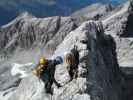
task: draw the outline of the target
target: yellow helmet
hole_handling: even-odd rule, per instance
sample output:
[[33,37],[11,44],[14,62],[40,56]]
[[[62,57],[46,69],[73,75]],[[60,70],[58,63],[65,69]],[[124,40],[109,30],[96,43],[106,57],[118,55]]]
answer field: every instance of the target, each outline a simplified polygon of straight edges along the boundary
[[41,57],[39,61],[40,66],[41,65],[45,65],[46,63],[46,59],[43,57]]

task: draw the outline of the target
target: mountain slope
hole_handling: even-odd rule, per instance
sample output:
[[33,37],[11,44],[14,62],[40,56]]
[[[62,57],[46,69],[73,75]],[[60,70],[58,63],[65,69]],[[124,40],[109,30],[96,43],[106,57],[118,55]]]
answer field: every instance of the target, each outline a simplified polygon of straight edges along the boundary
[[78,67],[79,73],[78,71],[79,76],[78,78],[73,80],[69,82],[70,79],[67,70],[66,70],[64,65],[62,65],[56,66],[56,71],[55,76],[56,80],[62,84],[62,88],[57,88],[54,84],[53,87],[54,93],[53,95],[49,95],[45,93],[45,89],[43,88],[45,84],[45,82],[39,82],[39,81],[36,77],[31,75],[26,78],[23,79],[19,85],[15,90],[11,92],[13,94],[11,95],[7,93],[5,96],[1,97],[6,100],[9,98],[9,100],[30,100],[38,100],[51,100],[51,98],[54,100],[82,100],[91,100],[123,100],[124,96],[122,90],[123,83],[124,81],[118,66],[115,49],[115,44],[112,37],[104,34],[102,24],[98,22],[89,21],[84,23],[78,28],[67,35],[64,40],[57,48],[53,56],[58,55],[60,51],[61,52],[68,51],[74,47],[72,46],[77,44],[80,55],[80,63]]
[[[133,88],[133,84],[132,57],[132,49],[133,45],[132,32],[132,21],[133,1],[124,4],[108,12],[102,12],[106,15],[101,18],[102,22],[96,21],[86,21],[79,26],[75,22],[75,20],[71,17],[57,17],[59,16],[44,18],[38,18],[31,15],[27,13],[23,13],[11,22],[1,27],[0,28],[0,35],[1,33],[0,42],[1,51],[0,66],[0,100],[51,100],[51,98],[54,100],[132,100]],[[31,74],[31,70],[36,64],[40,56],[45,55],[48,59],[65,54],[63,53],[70,50],[75,46],[73,45],[77,45],[80,56],[80,63],[78,66],[78,78],[73,80],[69,82],[70,78],[68,72],[63,64],[56,66],[55,78],[62,86],[61,88],[57,88],[53,83],[53,88],[54,94],[52,95],[46,94],[44,88],[45,82],[40,81],[39,79]],[[26,73],[25,77],[21,77]],[[14,69],[14,68],[16,68],[16,73]],[[27,71],[24,74],[23,71]],[[98,12],[94,10],[94,12]]]
[[0,50],[3,54],[3,52],[8,53],[9,51],[9,53],[18,49],[27,49],[40,47],[38,48],[44,48],[45,45],[45,49],[51,50],[51,52],[56,49],[56,47],[64,38],[68,33],[76,28],[76,25],[71,17],[58,17],[58,16],[46,18],[37,18],[27,13],[23,13],[11,22],[8,24],[1,27],[0,30],[1,37],[0,42],[0,47],[4,49]]
[[105,18],[103,17],[105,17],[109,14],[111,14],[109,13],[115,9],[115,7],[111,4],[104,4],[100,3],[97,3],[93,4],[84,8],[82,8],[82,9],[75,12],[71,15],[75,20],[76,18],[77,24],[81,24],[83,22],[87,20],[101,20]]
[[111,34],[115,39],[117,44],[117,50],[119,62],[119,64],[123,66],[128,66],[126,65],[132,66],[132,58],[133,60],[132,55],[132,33],[133,31],[131,27],[132,27],[133,23],[132,16],[133,16],[132,11],[133,13],[133,2],[131,1],[132,2],[128,2],[125,4],[118,10],[116,9],[117,10],[111,13],[113,14],[109,16],[104,20],[103,21],[105,28],[105,30],[107,34]]

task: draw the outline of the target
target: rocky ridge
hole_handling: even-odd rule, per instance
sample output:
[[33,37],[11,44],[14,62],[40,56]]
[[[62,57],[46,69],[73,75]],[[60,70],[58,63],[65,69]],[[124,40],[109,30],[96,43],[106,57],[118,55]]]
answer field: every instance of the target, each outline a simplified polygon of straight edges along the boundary
[[[78,67],[79,73],[79,77],[70,82],[69,81],[69,76],[67,71],[63,65],[61,65],[57,66],[55,77],[57,81],[61,83],[63,85],[61,88],[57,88],[54,84],[53,86],[54,94],[51,96],[45,93],[45,89],[43,87],[45,83],[39,82],[39,80],[35,77],[31,75],[28,77],[22,80],[19,86],[9,98],[9,100],[23,100],[21,99],[28,100],[30,97],[30,100],[44,100],[48,99],[49,100],[52,98],[52,100],[77,100],[81,98],[85,100],[91,99],[94,100],[122,100],[123,96],[122,89],[122,81],[123,81],[119,67],[117,62],[115,48],[115,44],[112,37],[104,34],[103,28],[101,22],[96,22],[90,21],[84,23],[78,28],[74,31],[71,32],[66,36],[64,40],[57,48],[54,55],[57,55],[59,51],[60,52],[69,50],[74,47],[72,46],[77,44],[80,55],[80,63]],[[110,90],[110,92],[106,91]],[[98,80],[101,79],[100,81]]]
[[[1,27],[0,30],[1,37],[0,42],[0,48],[4,48],[0,51],[8,51],[10,52],[15,50],[19,48],[26,49],[34,48],[38,46],[39,47],[43,47],[44,45],[46,49],[50,49],[54,51],[55,50],[57,45],[61,42],[68,33],[76,28],[76,25],[71,17],[58,17],[41,18],[37,18],[31,15],[26,12],[27,13],[24,13],[19,16],[14,20],[8,24]],[[52,48],[49,47],[49,43],[52,47]]]
[[89,20],[101,20],[105,18],[109,13],[110,15],[110,12],[114,10],[115,6],[114,8],[113,5],[109,4],[96,3],[94,4],[93,4],[84,8],[81,9],[81,10],[74,12],[71,16],[75,18],[76,19],[78,24],[80,24],[84,21]]
[[[131,69],[125,69],[128,67],[132,68],[132,27],[132,1],[130,1],[123,5],[122,5],[108,13],[102,20],[102,22],[94,21],[87,21],[85,22],[77,28],[75,21],[70,17],[52,17],[41,19],[43,18],[37,18],[33,16],[26,13],[22,14],[10,23],[1,27],[0,30],[1,37],[0,42],[1,49],[1,53],[7,54],[13,52],[14,55],[7,59],[7,60],[1,61],[0,67],[1,71],[0,78],[1,78],[0,85],[1,83],[0,92],[0,99],[3,100],[66,100],[84,100],[132,100],[132,87],[133,89],[132,82],[133,82],[132,73]],[[33,60],[33,58],[37,52],[36,49],[41,48],[44,55],[48,53],[49,50],[51,50],[51,54],[53,58],[56,56],[61,55],[66,51],[68,51],[73,48],[74,44],[78,46],[78,50],[80,54],[80,63],[78,67],[78,73],[79,77],[69,82],[70,78],[68,73],[64,65],[60,65],[56,66],[55,78],[62,86],[61,88],[57,88],[54,84],[53,87],[54,94],[50,95],[46,94],[44,87],[45,83],[41,82],[38,78],[30,74],[25,78],[20,78],[20,75],[12,76],[10,72],[11,68],[12,62],[16,62],[21,61],[26,63]],[[31,66],[21,64],[27,68],[31,68]],[[119,68],[123,66],[125,68]]]
[[111,14],[113,15],[103,20],[103,22],[105,29],[105,33],[108,34],[112,35],[115,39],[117,45],[117,49],[118,59],[120,66],[132,66],[132,38],[132,21],[133,9],[132,11],[133,6],[131,5],[133,5],[132,1],[130,1],[123,5],[123,7],[116,12],[113,13],[115,14]]

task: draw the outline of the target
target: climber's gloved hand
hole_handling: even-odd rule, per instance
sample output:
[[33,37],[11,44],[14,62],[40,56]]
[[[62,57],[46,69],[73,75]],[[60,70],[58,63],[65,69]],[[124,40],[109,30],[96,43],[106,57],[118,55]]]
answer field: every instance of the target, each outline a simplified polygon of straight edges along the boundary
[[32,73],[34,74],[32,75],[39,76],[40,76],[44,69],[43,70],[43,66],[40,65],[38,66],[34,69],[33,69]]

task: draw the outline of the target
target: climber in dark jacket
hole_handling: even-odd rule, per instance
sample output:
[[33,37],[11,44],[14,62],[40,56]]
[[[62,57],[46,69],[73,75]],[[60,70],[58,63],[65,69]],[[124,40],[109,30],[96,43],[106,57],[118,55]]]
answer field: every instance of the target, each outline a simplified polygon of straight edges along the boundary
[[32,71],[34,75],[38,76],[41,80],[45,82],[45,87],[46,93],[54,94],[53,93],[52,88],[51,87],[54,81],[54,83],[55,83],[57,87],[61,87],[59,83],[55,80],[54,76],[55,72],[55,66],[59,64],[63,63],[63,61],[62,57],[57,57],[53,60],[49,60],[44,58],[45,57],[41,57],[39,61],[39,63],[36,68]]
[[77,46],[73,46],[75,47],[69,52],[66,52],[64,55],[64,62],[66,66],[70,76],[70,82],[73,78],[74,79],[78,77],[78,72],[79,58],[79,53],[77,49]]

